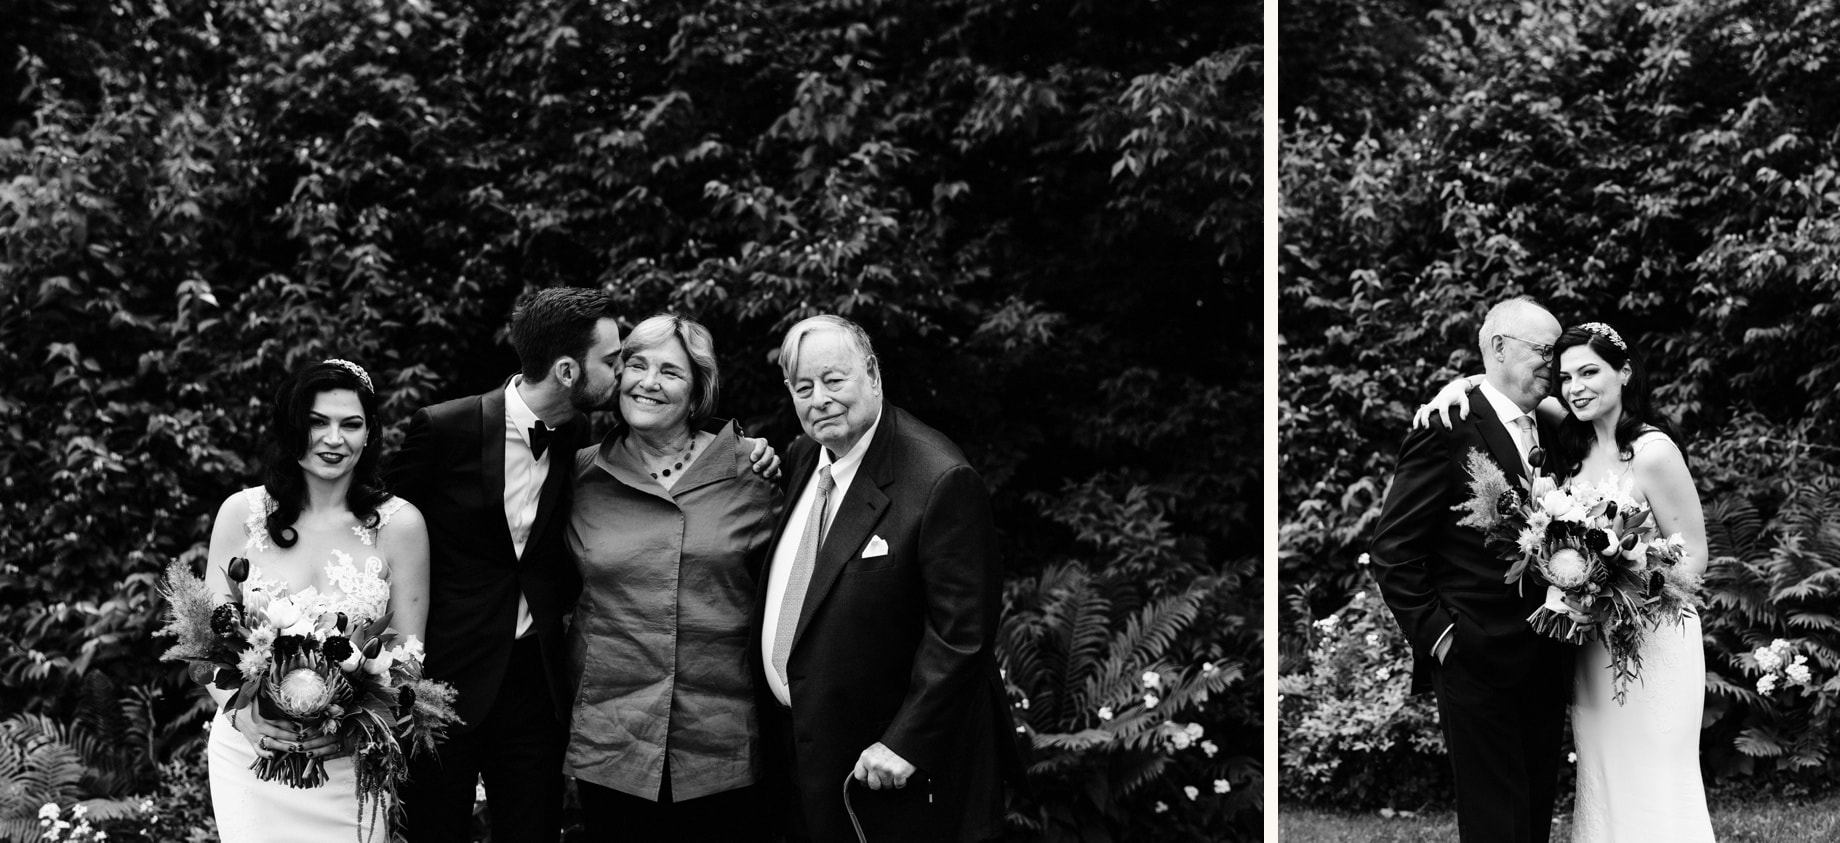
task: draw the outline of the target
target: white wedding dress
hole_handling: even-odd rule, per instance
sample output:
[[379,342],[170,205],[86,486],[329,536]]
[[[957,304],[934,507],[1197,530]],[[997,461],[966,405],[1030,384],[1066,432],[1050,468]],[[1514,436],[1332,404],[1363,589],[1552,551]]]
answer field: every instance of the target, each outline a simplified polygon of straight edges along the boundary
[[[337,843],[341,841],[388,841],[389,833],[384,811],[372,823],[369,808],[359,817],[354,765],[349,757],[330,759],[324,764],[329,780],[315,788],[294,788],[277,781],[262,781],[251,768],[257,758],[255,749],[220,710],[211,725],[208,749],[208,768],[213,808],[221,841],[225,843]],[[310,549],[297,546],[291,551],[327,554],[326,581],[334,587],[325,591],[333,611],[344,611],[352,623],[381,616],[388,608],[387,565],[376,549],[377,532],[406,504],[401,498],[391,498],[378,507],[378,528],[354,527],[352,540],[343,546]],[[244,490],[251,513],[244,526],[247,538],[244,552],[252,567],[244,589],[263,588],[276,596],[290,593],[286,581],[264,578],[260,570],[263,559],[277,553],[262,524],[273,504],[261,486]]]
[[[1625,705],[1614,700],[1610,654],[1603,643],[1593,640],[1578,650],[1571,717],[1577,761],[1577,784],[1572,843],[1629,843],[1634,840],[1685,843],[1714,840],[1699,765],[1699,740],[1704,704],[1705,658],[1699,617],[1691,612],[1680,624],[1664,623],[1649,632],[1640,650],[1640,676],[1628,684]],[[1628,469],[1610,482],[1625,486],[1640,503],[1646,500]],[[1631,443],[1639,448],[1655,433]]]

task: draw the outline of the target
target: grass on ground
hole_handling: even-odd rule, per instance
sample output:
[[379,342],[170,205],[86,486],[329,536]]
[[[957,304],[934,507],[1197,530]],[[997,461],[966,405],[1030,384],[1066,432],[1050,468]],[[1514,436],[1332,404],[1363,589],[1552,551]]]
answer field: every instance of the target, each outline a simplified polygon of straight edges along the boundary
[[[1715,836],[1722,843],[1821,843],[1840,839],[1840,795],[1811,798],[1760,799],[1753,790],[1713,795],[1710,804]],[[1387,818],[1376,812],[1356,813],[1323,808],[1286,805],[1280,807],[1280,840],[1284,843],[1439,843],[1458,840],[1455,811],[1430,811]],[[1570,819],[1563,811],[1555,824],[1552,843],[1564,843],[1570,839]]]

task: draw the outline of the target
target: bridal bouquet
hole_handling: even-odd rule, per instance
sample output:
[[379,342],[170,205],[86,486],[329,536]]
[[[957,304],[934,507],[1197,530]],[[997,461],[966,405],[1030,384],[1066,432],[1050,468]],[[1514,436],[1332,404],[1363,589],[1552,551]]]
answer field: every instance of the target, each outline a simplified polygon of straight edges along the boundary
[[[167,624],[159,633],[179,639],[162,658],[190,662],[189,673],[197,682],[236,692],[225,705],[232,713],[254,703],[266,717],[290,717],[322,735],[339,734],[354,760],[360,816],[368,807],[374,824],[385,794],[394,814],[396,789],[408,777],[407,753],[433,749],[457,718],[452,705],[455,691],[445,683],[422,678],[422,643],[412,635],[405,640],[388,627],[389,615],[360,624],[329,608],[329,600],[312,587],[285,597],[258,587],[243,588],[251,572],[248,560],[237,556],[226,567],[231,600],[217,605],[204,581],[178,561],[167,569],[163,591],[168,600]],[[261,779],[301,788],[318,787],[328,781],[323,761],[298,752],[279,752],[257,760],[252,768]]]
[[1510,482],[1495,463],[1479,451],[1471,451],[1466,467],[1470,476],[1470,498],[1455,508],[1468,512],[1459,524],[1477,528],[1511,565],[1504,581],[1525,588],[1528,577],[1546,586],[1546,601],[1527,618],[1530,625],[1539,633],[1576,645],[1592,638],[1603,641],[1611,657],[1614,695],[1620,705],[1625,699],[1629,682],[1640,677],[1640,647],[1647,633],[1664,621],[1676,622],[1692,607],[1699,579],[1678,566],[1685,554],[1680,535],[1662,537],[1649,509],[1618,488],[1576,483],[1561,488],[1548,476],[1537,477],[1527,489]]

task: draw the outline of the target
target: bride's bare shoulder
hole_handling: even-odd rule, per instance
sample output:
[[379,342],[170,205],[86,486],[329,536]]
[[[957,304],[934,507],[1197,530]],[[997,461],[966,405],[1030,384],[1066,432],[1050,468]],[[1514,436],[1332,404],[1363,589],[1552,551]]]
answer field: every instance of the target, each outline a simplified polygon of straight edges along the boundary
[[1651,477],[1672,477],[1685,472],[1687,467],[1684,453],[1672,437],[1659,429],[1646,428],[1631,443],[1631,461],[1634,471],[1639,475]]

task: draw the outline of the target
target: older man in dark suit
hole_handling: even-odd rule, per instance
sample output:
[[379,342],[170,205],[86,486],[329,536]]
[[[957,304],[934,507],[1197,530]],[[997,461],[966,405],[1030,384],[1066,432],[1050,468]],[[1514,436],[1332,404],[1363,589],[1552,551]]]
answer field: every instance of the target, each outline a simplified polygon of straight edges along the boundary
[[1461,524],[1453,508],[1468,496],[1467,460],[1472,452],[1486,454],[1509,478],[1530,477],[1539,463],[1540,426],[1532,411],[1551,385],[1552,344],[1560,334],[1559,322],[1539,304],[1522,297],[1498,304],[1489,312],[1478,335],[1487,374],[1467,418],[1412,430],[1405,439],[1371,546],[1372,568],[1380,589],[1415,653],[1413,691],[1434,690],[1456,780],[1460,833],[1463,842],[1541,843],[1549,838],[1566,703],[1571,689],[1571,648],[1535,633],[1525,620],[1544,598],[1544,589],[1515,587],[1503,581],[1510,563],[1485,546],[1483,534]]
[[792,839],[832,843],[858,840],[936,842],[992,839],[1002,830],[1004,777],[1020,778],[1021,761],[993,646],[1000,606],[999,558],[987,491],[956,445],[909,414],[884,402],[879,367],[865,332],[840,317],[819,316],[795,324],[782,344],[780,363],[806,435],[787,450],[791,487],[777,529],[760,606],[757,656],[763,683],[763,734],[785,784]]

